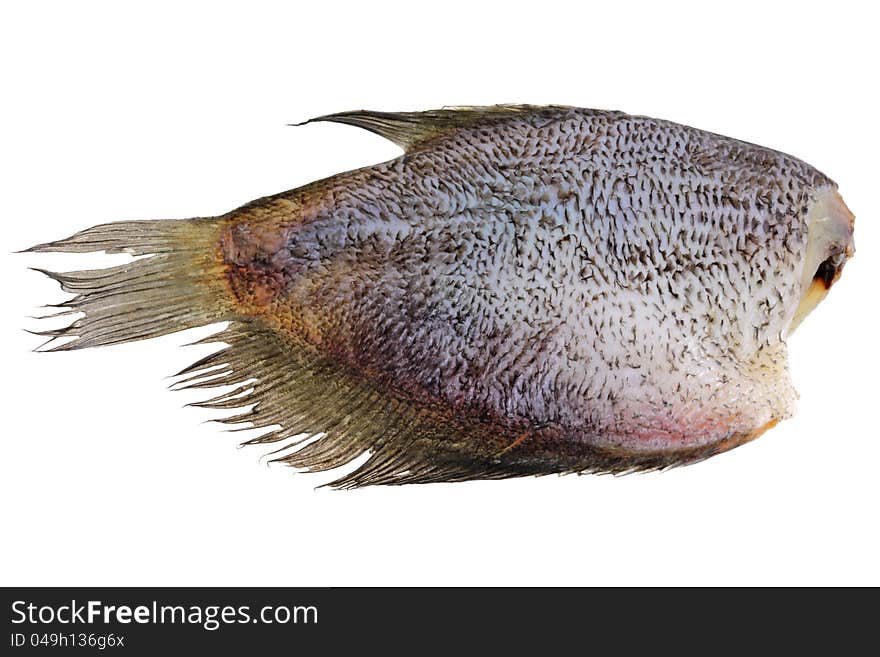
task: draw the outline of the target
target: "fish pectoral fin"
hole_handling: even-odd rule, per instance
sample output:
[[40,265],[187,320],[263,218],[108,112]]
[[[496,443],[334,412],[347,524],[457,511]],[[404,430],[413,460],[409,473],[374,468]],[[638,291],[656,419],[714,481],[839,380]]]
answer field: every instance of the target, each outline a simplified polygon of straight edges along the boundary
[[510,105],[495,105],[493,106],[460,106],[420,112],[404,112],[398,113],[358,110],[338,113],[317,117],[296,125],[301,125],[314,122],[335,122],[356,126],[373,132],[391,141],[406,151],[410,151],[418,145],[445,134],[485,121],[489,122],[514,115],[560,109],[561,106]]

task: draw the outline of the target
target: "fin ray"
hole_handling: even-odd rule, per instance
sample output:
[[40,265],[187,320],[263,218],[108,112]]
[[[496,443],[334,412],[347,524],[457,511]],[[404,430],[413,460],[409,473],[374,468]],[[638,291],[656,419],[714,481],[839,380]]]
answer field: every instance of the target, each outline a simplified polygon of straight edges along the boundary
[[420,144],[463,127],[471,126],[481,121],[489,121],[520,114],[562,109],[562,106],[510,105],[487,106],[459,106],[419,112],[383,112],[363,110],[350,111],[320,116],[304,122],[334,122],[360,127],[386,138],[408,152]]
[[222,281],[221,264],[217,257],[220,223],[218,219],[188,219],[121,222],[114,224],[103,224],[79,232],[68,238],[31,247],[28,252],[65,252],[78,253],[101,251],[141,256],[128,263],[107,268],[60,273],[36,269],[59,283],[63,291],[76,295],[62,304],[80,317],[56,332],[54,339],[72,337],[70,341],[50,347],[47,351],[64,351],[145,339],[229,319],[230,309],[220,288]]

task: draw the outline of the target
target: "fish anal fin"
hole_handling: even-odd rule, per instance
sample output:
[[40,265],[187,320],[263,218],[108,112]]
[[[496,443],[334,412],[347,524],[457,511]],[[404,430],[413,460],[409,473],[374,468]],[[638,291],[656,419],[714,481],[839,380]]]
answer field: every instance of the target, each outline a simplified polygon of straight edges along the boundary
[[[234,427],[266,431],[244,444],[281,444],[273,460],[307,471],[324,471],[343,466],[369,451],[370,457],[360,468],[329,485],[347,488],[376,484],[410,483],[419,479],[411,475],[429,467],[442,479],[465,476],[466,465],[432,462],[424,441],[441,442],[446,433],[431,417],[408,403],[384,394],[375,384],[347,368],[335,358],[319,354],[312,347],[278,331],[264,320],[257,319],[232,321],[225,330],[210,337],[210,341],[226,343],[226,347],[201,360],[195,369],[187,368],[184,374],[196,384],[183,385],[178,389],[222,387],[232,389],[232,393],[214,395],[213,399],[193,405],[216,410],[245,409],[241,413],[218,420]],[[198,379],[216,374],[218,366],[224,366],[232,374],[216,379]]]

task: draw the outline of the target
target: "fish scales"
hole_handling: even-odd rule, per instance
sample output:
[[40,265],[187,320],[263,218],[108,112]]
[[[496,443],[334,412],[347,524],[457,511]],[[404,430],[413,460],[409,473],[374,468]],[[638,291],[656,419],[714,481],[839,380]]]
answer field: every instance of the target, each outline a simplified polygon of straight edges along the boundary
[[[172,252],[181,241],[201,245],[202,266],[181,262],[186,280],[210,300],[172,330],[223,319],[234,323],[225,338],[232,379],[248,374],[265,383],[247,398],[260,402],[248,418],[256,426],[282,425],[256,443],[325,434],[317,443],[283,453],[280,460],[305,469],[336,467],[369,450],[372,459],[337,483],[344,486],[491,478],[553,472],[626,471],[693,462],[743,443],[794,412],[795,393],[788,375],[786,337],[837,277],[852,249],[852,217],[826,175],[786,154],[674,123],[616,112],[556,107],[501,106],[405,114],[347,113],[320,118],[362,126],[397,141],[407,152],[393,160],[340,175],[248,204],[221,217],[163,224]],[[104,232],[38,246],[34,250],[88,250],[109,245]],[[137,253],[136,226],[118,237],[110,246]],[[268,365],[240,355],[247,340]]]

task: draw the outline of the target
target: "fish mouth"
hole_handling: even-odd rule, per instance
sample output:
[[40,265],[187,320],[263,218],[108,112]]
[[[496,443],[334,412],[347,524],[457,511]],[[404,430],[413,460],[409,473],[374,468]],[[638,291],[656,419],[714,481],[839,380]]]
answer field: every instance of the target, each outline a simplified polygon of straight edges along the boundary
[[828,292],[840,277],[845,264],[855,253],[853,238],[854,216],[835,189],[829,189],[819,194],[808,212],[807,221],[808,228],[807,245],[801,282],[801,297],[787,332],[790,336],[810,312],[824,299]]

